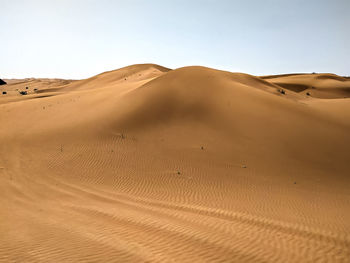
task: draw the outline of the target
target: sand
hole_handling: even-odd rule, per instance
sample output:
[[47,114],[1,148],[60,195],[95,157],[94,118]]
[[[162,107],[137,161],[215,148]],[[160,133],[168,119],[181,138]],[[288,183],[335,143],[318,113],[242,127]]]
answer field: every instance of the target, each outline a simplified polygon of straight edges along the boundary
[[[223,71],[202,67],[187,67],[171,70],[154,64],[142,64],[104,73],[85,80],[36,79],[4,80],[9,83],[0,87],[0,262],[350,262],[350,79],[330,74],[295,74],[261,77]],[[27,95],[18,95],[21,90],[27,90]]]

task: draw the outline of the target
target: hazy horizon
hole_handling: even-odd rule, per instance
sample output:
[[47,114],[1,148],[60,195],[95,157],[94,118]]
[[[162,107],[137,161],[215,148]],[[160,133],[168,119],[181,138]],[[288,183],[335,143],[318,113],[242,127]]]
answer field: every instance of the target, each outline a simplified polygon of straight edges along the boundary
[[79,79],[89,77],[102,72],[119,68],[133,64],[152,63],[171,68],[175,68],[192,65],[200,65],[220,69],[257,75],[311,72],[328,72],[340,75],[350,75],[350,37],[347,32],[350,25],[350,1],[341,0],[333,1],[281,1],[271,0],[262,2],[257,0],[243,1],[171,1],[97,1],[93,0],[59,1],[0,1],[3,10],[0,19],[0,30],[2,37],[0,53],[2,61],[0,68],[0,78],[18,78],[37,77]]

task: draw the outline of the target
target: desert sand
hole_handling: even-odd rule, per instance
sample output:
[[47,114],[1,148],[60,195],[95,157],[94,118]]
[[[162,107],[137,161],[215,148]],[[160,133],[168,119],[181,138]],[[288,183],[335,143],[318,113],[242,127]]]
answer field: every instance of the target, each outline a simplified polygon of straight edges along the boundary
[[[332,74],[294,74],[259,77],[241,73],[234,73],[196,66],[172,70],[154,64],[141,64],[103,73],[85,80],[37,79],[5,80],[8,84],[0,86],[0,262],[350,262],[350,79]],[[20,95],[18,91],[27,91],[27,95]]]

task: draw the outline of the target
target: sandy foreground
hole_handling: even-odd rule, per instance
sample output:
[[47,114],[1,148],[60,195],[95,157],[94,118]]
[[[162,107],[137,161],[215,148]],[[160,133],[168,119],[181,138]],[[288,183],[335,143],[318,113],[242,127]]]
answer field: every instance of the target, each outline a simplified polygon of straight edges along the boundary
[[[188,67],[172,70],[153,64],[131,66],[77,81],[53,79],[6,80],[9,84],[0,86],[0,262],[350,262],[350,79],[331,74],[294,74],[258,77],[240,73],[233,73],[201,67]],[[18,91],[28,91],[27,95],[20,95]]]

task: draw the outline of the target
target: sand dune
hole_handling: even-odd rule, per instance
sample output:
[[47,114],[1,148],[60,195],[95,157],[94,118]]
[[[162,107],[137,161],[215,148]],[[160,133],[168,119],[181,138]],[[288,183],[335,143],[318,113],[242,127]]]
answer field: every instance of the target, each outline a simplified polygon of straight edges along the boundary
[[[10,91],[0,97],[0,262],[349,262],[350,256],[350,132],[349,79],[330,74],[296,74],[257,77],[246,74],[228,72],[202,67],[187,67],[171,70],[154,64],[142,64],[104,73],[85,80],[54,80],[32,79],[10,81],[0,87],[0,91]],[[19,95],[16,89],[20,90],[29,89],[28,95]]]
[[271,76],[264,76],[260,78],[280,86],[286,89],[296,92],[309,96],[317,98],[324,98],[328,99],[333,98],[350,98],[350,85],[349,78],[338,76],[334,74],[315,74],[291,74]]
[[148,81],[153,78],[157,77],[166,72],[170,70],[170,69],[158,65],[152,64],[141,64],[137,65],[134,65],[111,71],[100,74],[85,80],[78,81],[65,88],[70,91],[80,89],[94,89],[99,87],[109,87],[123,83],[133,82],[146,80]]

